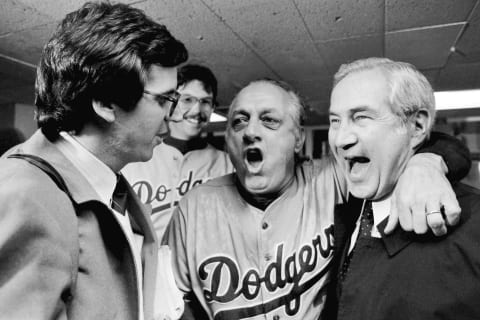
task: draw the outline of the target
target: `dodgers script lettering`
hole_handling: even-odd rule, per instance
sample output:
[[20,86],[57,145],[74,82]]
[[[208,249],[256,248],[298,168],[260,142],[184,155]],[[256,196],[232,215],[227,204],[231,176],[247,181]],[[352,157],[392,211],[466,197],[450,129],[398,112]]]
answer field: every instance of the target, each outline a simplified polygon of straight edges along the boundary
[[[309,243],[302,246],[288,256],[284,256],[284,243],[276,245],[276,258],[267,266],[263,275],[256,268],[250,268],[242,275],[235,261],[225,256],[214,256],[205,260],[199,265],[198,272],[201,280],[211,285],[203,290],[206,300],[211,302],[228,303],[242,296],[249,301],[257,298],[262,288],[272,293],[285,288],[285,295],[265,305],[250,307],[249,315],[259,314],[268,309],[272,310],[284,305],[287,315],[295,315],[300,307],[302,294],[310,288],[319,278],[325,274],[329,264],[319,263],[319,256],[324,260],[331,256],[333,249],[333,224],[324,230],[326,242],[322,244],[322,238],[319,234]],[[228,316],[240,318],[239,315],[232,315],[233,309],[224,313],[221,319],[228,319]]]

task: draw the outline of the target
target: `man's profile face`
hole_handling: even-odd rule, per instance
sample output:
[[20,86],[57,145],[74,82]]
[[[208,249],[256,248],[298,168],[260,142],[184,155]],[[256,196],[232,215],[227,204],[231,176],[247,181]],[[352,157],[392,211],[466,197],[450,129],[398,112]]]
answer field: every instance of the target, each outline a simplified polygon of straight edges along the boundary
[[374,69],[350,74],[340,81],[333,90],[331,95],[330,114],[329,142],[333,153],[346,174],[349,190],[355,197],[378,200],[390,194],[394,187],[409,158],[414,154],[411,145],[411,131],[408,126],[404,125],[399,117],[393,113],[388,102],[389,89],[385,77],[380,70]]
[[287,93],[282,89],[267,82],[257,82],[249,85],[240,92],[230,109],[226,135],[227,150],[235,167],[237,176],[244,187],[253,194],[264,195],[278,192],[287,186],[294,176],[294,154],[302,149],[303,143],[303,132],[295,125],[291,103]]
[[169,126],[172,136],[179,139],[188,140],[199,136],[204,128],[207,124],[213,111],[213,95],[211,92],[207,92],[201,82],[197,80],[193,80],[177,88],[177,90],[180,94],[179,102],[170,120]]
[[168,134],[167,122],[171,104],[168,100],[164,105],[160,104],[152,95],[171,95],[175,92],[177,81],[177,69],[174,67],[167,68],[154,65],[148,69],[147,79],[144,89],[152,94],[144,93],[133,110],[127,111],[117,108],[115,123],[116,125],[116,142],[117,147],[125,156],[127,162],[132,162],[147,161],[153,156],[153,148],[162,142]]

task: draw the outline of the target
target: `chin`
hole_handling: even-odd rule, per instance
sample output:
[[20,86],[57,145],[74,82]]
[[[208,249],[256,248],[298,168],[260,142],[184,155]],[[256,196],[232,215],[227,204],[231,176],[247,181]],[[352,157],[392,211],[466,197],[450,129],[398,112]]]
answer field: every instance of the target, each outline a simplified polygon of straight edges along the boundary
[[348,189],[349,187],[349,192],[355,197],[361,199],[368,199],[373,200],[375,197],[375,190],[371,190],[373,189],[368,186],[364,185],[353,184],[349,184]]
[[263,194],[269,192],[266,190],[267,186],[257,177],[253,177],[251,178],[246,178],[244,182],[244,187],[249,193],[256,194]]
[[143,153],[139,152],[137,154],[137,160],[134,162],[145,162],[150,160],[153,156],[153,149],[152,149],[148,151],[144,151]]

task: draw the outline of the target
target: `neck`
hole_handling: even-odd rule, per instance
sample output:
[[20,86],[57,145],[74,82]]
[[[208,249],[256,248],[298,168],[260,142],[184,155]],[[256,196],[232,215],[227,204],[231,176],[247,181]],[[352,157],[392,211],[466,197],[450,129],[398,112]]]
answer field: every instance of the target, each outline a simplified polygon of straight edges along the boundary
[[78,142],[96,157],[115,172],[119,172],[126,164],[115,145],[114,140],[108,133],[108,131],[103,131],[88,125],[83,128],[83,130],[79,133],[72,135]]
[[288,181],[286,185],[281,188],[277,191],[269,193],[261,194],[255,194],[250,192],[240,183],[239,179],[236,179],[236,184],[240,194],[246,202],[255,207],[263,211],[265,211],[268,206],[283,194],[285,193],[288,188],[292,185],[295,180],[295,176],[291,176],[293,177]]
[[205,148],[207,144],[206,141],[199,137],[195,137],[191,139],[182,139],[172,136],[168,136],[164,141],[164,143],[173,147],[174,147],[179,150],[182,154],[186,154],[186,153],[191,151]]

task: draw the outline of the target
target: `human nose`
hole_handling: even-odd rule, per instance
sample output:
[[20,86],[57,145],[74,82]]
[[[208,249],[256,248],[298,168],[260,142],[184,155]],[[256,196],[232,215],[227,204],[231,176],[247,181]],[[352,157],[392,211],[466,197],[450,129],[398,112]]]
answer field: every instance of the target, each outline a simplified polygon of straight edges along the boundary
[[201,106],[201,101],[197,98],[192,98],[192,101],[189,107],[189,111],[192,112],[196,113],[200,112]]
[[244,141],[246,142],[250,142],[250,143],[260,139],[259,132],[259,128],[258,124],[254,121],[250,120],[252,121],[249,121],[245,128],[244,133]]
[[357,141],[357,137],[353,129],[349,124],[344,122],[345,123],[340,124],[337,128],[333,130],[335,147],[345,149],[347,149],[354,145]]
[[172,105],[170,105],[166,111],[168,111],[165,114],[164,119],[165,121],[163,122],[167,123],[169,122],[172,115],[173,114]]

